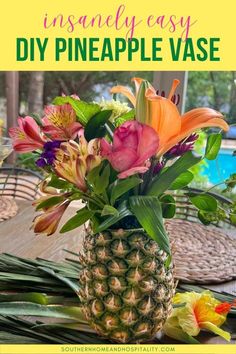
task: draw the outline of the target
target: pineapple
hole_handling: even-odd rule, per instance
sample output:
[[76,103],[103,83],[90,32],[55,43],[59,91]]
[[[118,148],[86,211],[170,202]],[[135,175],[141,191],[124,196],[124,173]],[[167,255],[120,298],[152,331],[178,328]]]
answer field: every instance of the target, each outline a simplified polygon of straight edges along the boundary
[[158,244],[149,237],[142,229],[132,230],[118,230],[109,230],[96,234],[87,233],[84,240],[83,249],[80,254],[82,269],[80,275],[80,291],[79,295],[85,316],[92,328],[100,335],[116,342],[125,343],[136,343],[151,339],[163,326],[167,317],[171,311],[171,301],[174,294],[174,280],[171,266],[166,270],[165,263],[168,255],[159,248]]

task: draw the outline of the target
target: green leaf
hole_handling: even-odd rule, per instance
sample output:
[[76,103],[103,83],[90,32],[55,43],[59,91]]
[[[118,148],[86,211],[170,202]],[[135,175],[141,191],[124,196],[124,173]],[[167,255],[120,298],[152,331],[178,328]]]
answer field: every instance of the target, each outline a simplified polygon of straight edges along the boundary
[[1,315],[5,315],[28,316],[43,316],[55,318],[76,319],[77,317],[81,317],[81,310],[77,307],[67,306],[47,305],[49,306],[37,304],[24,302],[13,302],[9,303],[5,302],[0,304],[0,311]]
[[190,196],[189,198],[193,205],[197,207],[200,210],[211,212],[213,212],[217,210],[217,205],[218,207],[217,201],[213,196],[206,194],[202,194],[198,195]]
[[87,179],[88,183],[92,185],[93,189],[96,194],[102,194],[106,189],[108,187],[110,174],[110,166],[109,164],[105,162],[106,163],[101,164],[90,171],[91,172],[87,175]]
[[119,215],[113,215],[104,220],[96,229],[94,232],[100,232],[104,230],[109,228],[111,226],[116,223],[120,220],[127,216],[132,215],[132,214],[128,208],[127,203],[127,201],[124,201],[117,209],[119,213]]
[[110,200],[111,204],[114,205],[115,201],[121,196],[130,190],[138,185],[143,182],[143,180],[137,177],[134,176],[127,179],[121,180],[117,179],[113,184],[111,191],[111,195]]
[[145,196],[133,196],[129,198],[129,202],[131,210],[136,217],[139,222],[151,238],[157,242],[161,249],[162,249],[169,254],[171,253],[170,248],[169,242],[169,238],[166,232],[164,227],[162,213],[161,204],[157,197]]
[[54,196],[50,198],[47,198],[49,199],[42,201],[38,206],[37,204],[36,210],[44,209],[45,208],[49,208],[53,206],[58,204],[64,200],[64,196]]
[[205,158],[209,160],[214,160],[217,156],[221,146],[222,136],[220,133],[215,133],[210,135],[209,134],[207,141],[205,152]]
[[69,96],[62,97],[60,96],[58,97],[57,97],[53,100],[53,104],[58,105],[62,105],[68,103],[70,104],[76,113],[78,120],[82,125],[86,125],[87,123],[90,119],[92,117],[101,110],[100,106],[97,104],[93,103],[89,103],[76,99],[73,98]]
[[133,109],[129,111],[130,112],[125,113],[120,116],[116,118],[114,122],[116,127],[117,127],[129,120],[133,120],[135,116],[135,110]]
[[62,190],[68,189],[72,187],[72,186],[73,185],[68,182],[62,179],[57,177],[57,176],[53,174],[49,183],[48,182],[48,186],[53,187],[57,189],[64,189]]
[[162,212],[163,218],[173,218],[175,214],[176,209],[175,200],[173,196],[171,195],[166,195],[168,194],[161,196],[159,200],[160,200],[162,209]]
[[9,302],[22,301],[36,303],[40,304],[45,305],[48,303],[47,296],[44,294],[39,293],[35,292],[29,292],[27,293],[6,294],[0,294],[0,303],[3,302]]
[[148,195],[158,196],[165,192],[172,184],[176,179],[180,175],[194,165],[201,161],[201,157],[198,156],[198,157],[194,155],[191,151],[189,151],[182,156],[177,160],[168,168],[159,175],[153,178],[153,179],[148,189],[147,194]]
[[72,230],[82,225],[93,216],[94,212],[87,209],[87,207],[85,207],[83,208],[77,212],[77,214],[67,221],[65,225],[61,228],[60,233],[64,233]]
[[230,218],[230,222],[234,225],[236,225],[236,214],[234,213],[230,213],[229,218]]
[[198,212],[198,217],[202,224],[206,225],[210,225],[211,221],[207,218],[207,215],[204,211],[200,210]]
[[106,123],[109,119],[111,115],[112,111],[110,110],[104,110],[96,114],[92,117],[91,118],[86,125],[84,133],[86,140],[89,141],[95,138],[100,138],[105,136],[107,132],[107,130],[105,126]]
[[179,175],[171,185],[169,188],[171,190],[176,190],[184,188],[186,186],[193,180],[194,176],[191,172],[187,170]]
[[119,216],[119,213],[117,209],[110,205],[105,205],[102,211],[101,216],[105,216],[110,215]]

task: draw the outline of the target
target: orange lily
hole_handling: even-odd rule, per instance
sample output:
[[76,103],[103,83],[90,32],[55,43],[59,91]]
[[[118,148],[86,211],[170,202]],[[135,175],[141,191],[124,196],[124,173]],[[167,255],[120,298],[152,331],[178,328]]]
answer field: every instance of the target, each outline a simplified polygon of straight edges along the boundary
[[203,107],[194,109],[186,113],[181,116],[175,104],[171,100],[172,97],[176,89],[179,84],[179,80],[174,80],[168,97],[167,98],[157,95],[155,89],[145,80],[138,78],[134,78],[131,80],[135,82],[136,94],[135,96],[129,88],[122,86],[116,86],[111,89],[111,93],[121,93],[125,95],[136,108],[136,119],[141,122],[149,125],[159,134],[159,147],[157,151],[157,155],[160,156],[164,154],[179,142],[190,135],[194,132],[199,129],[211,127],[218,127],[228,132],[229,126],[223,119],[223,115],[213,109]]

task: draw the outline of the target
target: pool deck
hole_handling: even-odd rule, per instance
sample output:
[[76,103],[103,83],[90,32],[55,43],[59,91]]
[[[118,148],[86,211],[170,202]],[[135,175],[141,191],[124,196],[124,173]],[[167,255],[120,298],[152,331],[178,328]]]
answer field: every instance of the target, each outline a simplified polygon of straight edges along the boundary
[[230,139],[222,139],[222,141],[221,148],[232,149],[236,149],[236,140]]

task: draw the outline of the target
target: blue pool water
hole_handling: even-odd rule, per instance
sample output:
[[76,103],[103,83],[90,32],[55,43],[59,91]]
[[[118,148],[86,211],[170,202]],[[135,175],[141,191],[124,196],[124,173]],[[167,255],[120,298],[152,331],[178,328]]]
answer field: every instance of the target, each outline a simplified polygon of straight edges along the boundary
[[207,160],[208,167],[204,167],[204,169],[201,175],[205,175],[209,178],[208,179],[211,184],[216,184],[229,177],[232,173],[236,173],[236,156],[233,156],[233,150],[231,149],[221,149],[216,160],[211,161]]

